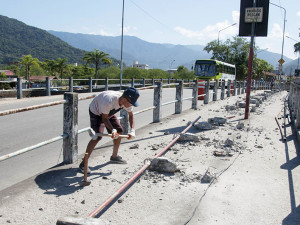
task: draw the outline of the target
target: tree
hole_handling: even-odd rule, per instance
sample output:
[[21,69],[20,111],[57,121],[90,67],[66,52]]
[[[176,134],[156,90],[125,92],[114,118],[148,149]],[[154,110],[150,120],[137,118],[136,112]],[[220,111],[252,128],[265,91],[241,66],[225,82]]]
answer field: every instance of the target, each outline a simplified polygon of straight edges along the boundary
[[84,54],[83,60],[90,64],[94,64],[96,69],[95,72],[95,78],[98,79],[98,72],[100,63],[107,64],[112,64],[112,63],[111,59],[107,58],[107,56],[110,55],[102,51],[100,51],[97,49],[93,50],[95,51],[91,51]]
[[245,38],[241,38],[237,36],[236,36],[231,40],[228,39],[225,43],[221,42],[219,43],[215,40],[211,42],[210,42],[205,46],[204,50],[208,52],[208,53],[212,51],[212,55],[214,55],[210,58],[236,65],[236,69],[237,79],[243,79],[247,77],[248,59],[249,54],[250,44]]
[[32,58],[32,56],[31,55],[27,55],[22,57],[20,63],[18,64],[23,65],[24,65],[26,70],[26,71],[25,79],[29,80],[30,83],[30,72],[31,66],[34,66],[32,65],[39,67],[39,60],[36,58]]
[[262,78],[266,79],[266,77],[264,77],[264,72],[270,72],[274,69],[272,65],[271,65],[266,61],[262,59],[256,58],[255,57],[253,64],[253,79],[257,79]]
[[300,42],[299,42],[295,44],[294,45],[294,52],[296,52],[300,53]]
[[182,66],[178,66],[177,70],[174,74],[174,77],[180,79],[193,79],[195,78],[194,73],[194,71],[190,71],[185,67],[181,65]]
[[54,67],[58,73],[58,75],[59,73],[62,80],[63,78],[64,71],[65,73],[68,69],[67,59],[63,59],[59,58],[55,60],[55,64]]

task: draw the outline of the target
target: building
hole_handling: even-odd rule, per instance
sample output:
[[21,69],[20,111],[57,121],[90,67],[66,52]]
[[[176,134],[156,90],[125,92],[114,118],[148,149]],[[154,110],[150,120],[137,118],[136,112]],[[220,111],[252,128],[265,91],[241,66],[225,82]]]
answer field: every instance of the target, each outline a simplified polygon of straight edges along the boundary
[[18,76],[15,75],[13,71],[9,70],[0,70],[0,73],[4,73],[6,76],[8,81],[17,81]]
[[142,69],[149,70],[149,65],[147,64],[139,64],[138,61],[134,61],[132,66],[133,68],[137,68]]

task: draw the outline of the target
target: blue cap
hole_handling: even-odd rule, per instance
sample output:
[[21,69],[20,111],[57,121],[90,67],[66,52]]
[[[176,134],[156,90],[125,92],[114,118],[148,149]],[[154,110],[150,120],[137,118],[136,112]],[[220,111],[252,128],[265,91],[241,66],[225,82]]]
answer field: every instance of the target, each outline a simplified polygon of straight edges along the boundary
[[132,87],[128,88],[128,89],[124,91],[123,96],[127,96],[126,97],[133,106],[137,107],[139,104],[137,103],[137,99],[138,99],[140,95],[137,89]]

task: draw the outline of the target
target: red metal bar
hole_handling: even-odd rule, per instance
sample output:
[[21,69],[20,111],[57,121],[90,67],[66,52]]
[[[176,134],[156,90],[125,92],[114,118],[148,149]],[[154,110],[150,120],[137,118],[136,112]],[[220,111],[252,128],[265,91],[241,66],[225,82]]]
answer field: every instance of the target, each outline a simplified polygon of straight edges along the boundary
[[[88,215],[88,217],[94,217],[97,215],[106,207],[116,198],[136,179],[138,177],[149,167],[150,163],[150,162],[146,164],[141,168],[125,183],[112,195],[101,205]],[[156,155],[153,157],[156,158],[160,156],[165,153],[168,149],[170,147],[179,139],[180,135],[177,136],[177,137],[172,140],[169,144]],[[201,116],[200,116],[196,119],[179,134],[183,134],[200,119]]]

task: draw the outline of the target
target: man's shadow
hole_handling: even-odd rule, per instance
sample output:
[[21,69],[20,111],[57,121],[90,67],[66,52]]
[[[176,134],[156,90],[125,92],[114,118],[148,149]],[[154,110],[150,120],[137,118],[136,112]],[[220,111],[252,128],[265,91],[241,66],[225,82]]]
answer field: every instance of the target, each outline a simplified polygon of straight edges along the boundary
[[[35,179],[36,184],[42,189],[45,190],[44,194],[52,194],[57,196],[68,195],[73,193],[83,188],[81,184],[83,180],[83,175],[80,171],[78,167],[74,168],[60,168],[65,166],[64,164],[60,164],[56,166],[51,168],[43,173],[39,174]],[[110,164],[110,162],[106,162],[106,163],[92,167],[90,166],[91,172],[89,180],[97,179],[103,177],[107,177],[111,175],[111,172],[107,173],[101,173],[96,171]]]

